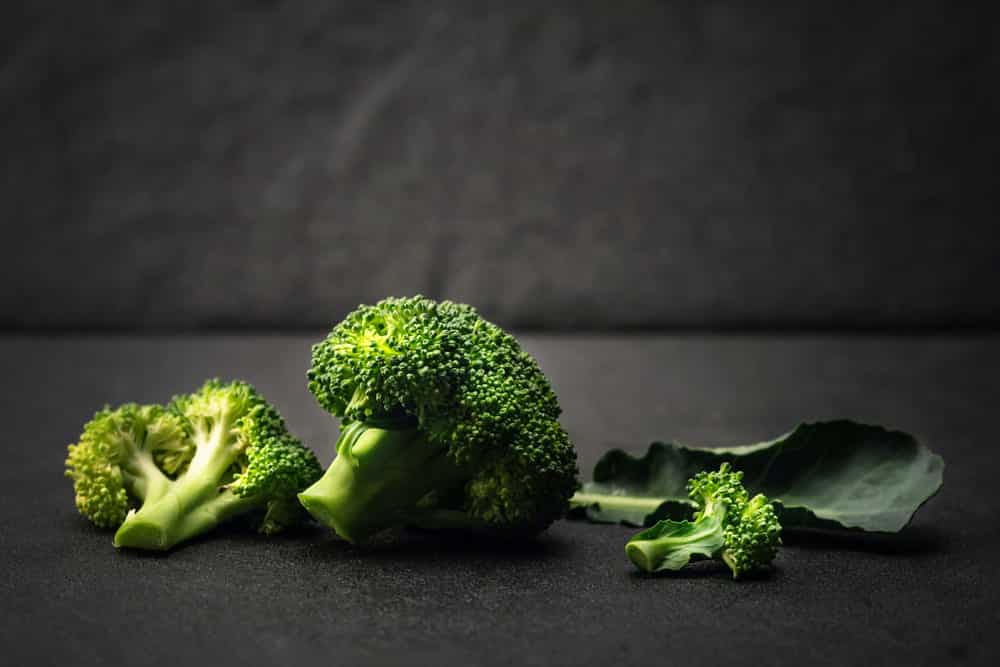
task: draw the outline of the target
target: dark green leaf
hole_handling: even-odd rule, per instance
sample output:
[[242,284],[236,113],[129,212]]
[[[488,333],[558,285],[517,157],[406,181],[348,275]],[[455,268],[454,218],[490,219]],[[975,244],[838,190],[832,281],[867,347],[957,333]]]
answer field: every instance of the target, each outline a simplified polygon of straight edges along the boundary
[[795,430],[774,440],[744,447],[705,449],[675,444],[653,443],[641,459],[617,449],[607,452],[594,468],[594,481],[586,483],[571,501],[574,508],[592,521],[648,526],[663,518],[689,518],[692,508],[685,489],[687,480],[701,470],[716,469],[725,460],[744,473],[744,482],[750,494],[763,493],[774,501],[784,528],[855,529],[879,532],[897,532],[907,525],[915,511],[941,487],[944,461],[907,433],[843,420],[799,425]]

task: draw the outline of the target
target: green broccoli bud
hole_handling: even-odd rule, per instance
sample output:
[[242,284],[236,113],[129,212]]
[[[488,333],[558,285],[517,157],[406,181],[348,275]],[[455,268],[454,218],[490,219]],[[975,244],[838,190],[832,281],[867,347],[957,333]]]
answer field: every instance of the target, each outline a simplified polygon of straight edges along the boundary
[[278,413],[248,383],[236,382],[226,384],[212,380],[192,394],[175,397],[167,407],[129,404],[100,411],[86,425],[78,443],[70,446],[66,474],[73,480],[78,511],[101,528],[117,528],[114,546],[164,550],[207,531],[238,515],[262,513],[261,532],[274,533],[305,518],[294,494],[315,481],[323,472],[313,454],[288,432]]
[[769,565],[775,557],[780,540],[781,527],[773,506],[762,493],[750,499],[742,483],[742,472],[733,471],[729,463],[723,463],[718,471],[699,473],[688,482],[688,493],[697,508],[692,521],[661,520],[653,526],[634,535],[626,545],[626,554],[635,565],[645,572],[679,570],[693,560],[714,559],[722,561],[732,570],[734,579]]
[[80,513],[102,528],[116,527],[123,522],[132,504],[131,499],[156,501],[165,493],[170,481],[157,461],[173,460],[175,453],[184,449],[187,438],[183,420],[159,406],[145,406],[126,404],[114,410],[107,408],[96,413],[86,425],[78,443],[68,446],[67,475],[74,481],[76,505]]
[[537,534],[565,512],[576,485],[575,452],[559,422],[560,407],[548,381],[536,363],[509,334],[485,320],[469,305],[436,301],[419,297],[386,299],[373,306],[359,306],[314,347],[308,386],[322,407],[342,420],[337,456],[324,478],[298,496],[312,515],[350,541],[361,541],[385,528],[402,525],[513,535]]

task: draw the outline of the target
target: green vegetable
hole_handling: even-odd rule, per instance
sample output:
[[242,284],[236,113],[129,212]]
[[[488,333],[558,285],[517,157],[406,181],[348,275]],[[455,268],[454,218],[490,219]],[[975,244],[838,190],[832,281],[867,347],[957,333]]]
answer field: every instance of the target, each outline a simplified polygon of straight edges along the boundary
[[213,379],[191,395],[176,396],[168,406],[127,404],[114,409],[105,408],[86,424],[78,443],[69,446],[66,475],[73,480],[78,511],[100,527],[117,529],[114,546],[164,550],[207,531],[227,519],[257,511],[263,515],[259,527],[262,533],[275,533],[305,517],[294,495],[323,474],[315,456],[287,431],[279,414],[249,384],[238,382],[223,384]]
[[576,512],[594,521],[650,526],[660,518],[685,516],[693,506],[685,491],[685,481],[701,470],[714,469],[726,461],[745,473],[745,486],[751,494],[762,493],[773,499],[780,521],[785,528],[854,529],[881,532],[896,532],[907,526],[915,511],[941,487],[944,461],[907,433],[841,420],[800,425],[791,432],[772,441],[743,447],[704,449],[674,444],[653,443],[644,457],[636,458],[618,449],[607,452],[594,468],[593,482],[586,483],[571,501]]
[[626,554],[635,565],[646,572],[680,569],[694,559],[712,558],[722,561],[732,570],[734,579],[766,566],[775,558],[780,540],[781,527],[772,504],[761,493],[750,499],[742,483],[742,473],[732,470],[729,463],[723,463],[717,472],[700,472],[687,483],[688,494],[696,509],[693,521],[662,520],[631,538],[626,545]]
[[509,334],[481,318],[471,306],[444,301],[439,303],[419,297],[386,299],[373,306],[360,306],[314,347],[308,386],[323,408],[342,420],[336,458],[321,480],[298,496],[310,514],[353,543],[392,526],[413,525],[430,529],[456,529],[512,536],[536,534],[565,512],[576,483],[575,451],[557,420],[561,410],[549,383],[535,361]]

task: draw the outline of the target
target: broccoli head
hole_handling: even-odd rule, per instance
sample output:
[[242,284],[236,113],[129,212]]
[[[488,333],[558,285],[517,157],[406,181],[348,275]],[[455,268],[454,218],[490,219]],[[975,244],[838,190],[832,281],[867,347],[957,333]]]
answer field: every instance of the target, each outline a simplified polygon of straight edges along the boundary
[[326,339],[314,346],[308,386],[322,407],[342,420],[336,458],[320,482],[298,495],[311,514],[349,541],[359,541],[391,526],[410,525],[431,529],[460,529],[503,535],[529,535],[541,531],[565,512],[576,484],[576,454],[558,420],[560,408],[550,385],[534,359],[520,348],[514,337],[487,321],[468,305],[419,297],[388,298],[372,306],[360,306],[335,327]]
[[66,475],[73,480],[78,511],[99,527],[116,529],[114,546],[164,550],[202,533],[237,515],[259,513],[261,532],[275,533],[305,517],[294,495],[318,479],[323,472],[314,455],[287,431],[280,415],[248,384],[239,381],[225,384],[213,379],[193,394],[174,397],[168,406],[127,404],[99,411],[85,426],[78,443],[69,446]]
[[692,521],[663,520],[632,537],[626,545],[626,554],[635,565],[647,572],[681,569],[692,560],[708,558],[721,560],[732,570],[734,579],[766,566],[775,558],[780,540],[781,527],[772,505],[762,493],[750,498],[742,483],[742,472],[732,470],[729,463],[723,463],[717,472],[700,472],[688,482],[688,492],[697,509]]

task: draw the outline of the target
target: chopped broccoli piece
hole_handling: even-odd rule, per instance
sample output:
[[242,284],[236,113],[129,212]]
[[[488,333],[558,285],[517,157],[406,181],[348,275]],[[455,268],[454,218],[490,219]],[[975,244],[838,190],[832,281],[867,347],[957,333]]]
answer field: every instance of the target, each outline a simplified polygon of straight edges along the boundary
[[326,339],[314,346],[308,386],[322,407],[342,420],[336,458],[321,480],[298,496],[310,513],[350,542],[361,541],[388,527],[410,525],[430,529],[455,529],[509,536],[536,534],[565,512],[576,485],[576,454],[558,420],[561,410],[549,383],[534,359],[520,348],[514,337],[480,317],[471,306],[446,301],[436,302],[419,296],[410,298],[388,298],[372,306],[361,306],[334,328]]
[[761,493],[750,499],[742,483],[743,473],[732,470],[729,463],[723,463],[717,472],[700,472],[687,483],[688,492],[697,509],[692,521],[662,520],[632,537],[626,545],[626,554],[635,565],[647,572],[681,569],[693,559],[708,558],[721,560],[732,570],[734,579],[766,566],[775,558],[780,540],[781,527],[772,504]]
[[99,411],[85,426],[78,443],[69,446],[66,475],[73,480],[78,511],[101,528],[117,528],[114,546],[164,550],[202,533],[235,516],[257,511],[263,516],[258,528],[265,533],[275,533],[305,517],[294,495],[320,477],[322,470],[313,454],[288,432],[279,414],[248,384],[239,381],[225,384],[213,379],[191,395],[176,396],[168,406],[127,404]]

